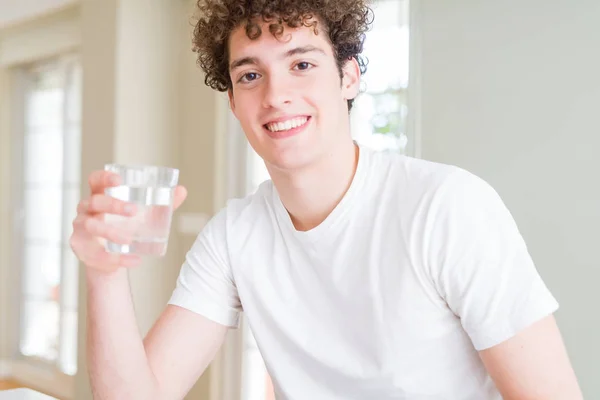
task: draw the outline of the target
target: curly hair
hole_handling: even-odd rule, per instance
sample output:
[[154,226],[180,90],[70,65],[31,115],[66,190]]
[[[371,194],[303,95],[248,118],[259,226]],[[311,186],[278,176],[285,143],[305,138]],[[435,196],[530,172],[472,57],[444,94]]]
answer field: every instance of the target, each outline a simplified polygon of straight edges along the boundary
[[[247,37],[255,41],[261,34],[260,22],[267,23],[271,34],[279,39],[284,33],[284,24],[293,29],[302,26],[311,27],[316,35],[321,21],[323,25],[322,29],[330,41],[341,79],[343,64],[354,57],[359,64],[361,75],[366,73],[367,60],[361,55],[365,36],[373,20],[373,13],[369,5],[369,0],[197,0],[199,14],[193,35],[193,51],[198,53],[197,63],[205,73],[205,84],[213,89],[224,92],[232,88],[232,83],[229,71],[228,39],[232,31],[243,24]],[[353,99],[349,99],[347,108],[352,109]]]

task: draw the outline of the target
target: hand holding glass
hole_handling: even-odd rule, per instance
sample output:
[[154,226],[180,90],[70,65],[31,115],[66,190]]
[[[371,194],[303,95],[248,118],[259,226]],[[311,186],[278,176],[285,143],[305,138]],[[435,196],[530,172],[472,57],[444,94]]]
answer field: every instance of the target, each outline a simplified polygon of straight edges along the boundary
[[174,192],[177,185],[179,172],[177,169],[154,166],[140,166],[112,164],[106,164],[105,170],[118,174],[121,178],[121,185],[107,188],[105,190],[105,194],[117,199],[135,204],[137,212],[132,216],[127,216],[110,214],[106,214],[106,223],[116,227],[133,240],[125,245],[106,241],[106,250],[114,253],[162,256],[166,253],[172,219]]

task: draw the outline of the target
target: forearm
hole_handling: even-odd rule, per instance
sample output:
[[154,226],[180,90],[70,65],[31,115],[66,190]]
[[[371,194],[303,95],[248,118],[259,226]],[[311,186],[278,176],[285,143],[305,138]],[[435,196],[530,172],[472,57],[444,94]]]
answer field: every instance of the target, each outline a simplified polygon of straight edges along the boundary
[[95,399],[155,399],[158,394],[158,385],[149,365],[140,332],[137,324],[126,270],[122,268],[116,272],[108,274],[91,270],[86,271],[88,287],[87,321],[88,325],[87,341],[88,351],[88,366],[91,385]]

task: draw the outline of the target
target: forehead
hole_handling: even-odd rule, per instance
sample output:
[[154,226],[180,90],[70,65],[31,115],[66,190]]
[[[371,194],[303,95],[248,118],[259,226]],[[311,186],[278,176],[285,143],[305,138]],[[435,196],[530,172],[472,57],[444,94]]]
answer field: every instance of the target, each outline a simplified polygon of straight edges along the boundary
[[275,56],[285,51],[290,48],[298,46],[316,45],[328,54],[333,54],[332,48],[324,31],[322,23],[318,20],[316,34],[314,27],[301,26],[297,28],[292,28],[283,23],[284,29],[282,35],[277,37],[269,31],[269,24],[264,22],[260,22],[261,35],[256,39],[252,40],[247,36],[244,23],[233,30],[229,38],[228,48],[230,61],[236,58],[250,56],[258,58],[265,58],[271,55]]

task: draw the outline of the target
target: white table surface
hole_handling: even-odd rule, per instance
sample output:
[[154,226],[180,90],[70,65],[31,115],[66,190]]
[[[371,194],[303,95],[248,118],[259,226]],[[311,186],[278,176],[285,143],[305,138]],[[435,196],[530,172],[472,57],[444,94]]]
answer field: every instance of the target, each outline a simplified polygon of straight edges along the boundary
[[0,391],[0,400],[57,400],[54,398],[29,389],[19,388],[21,389],[15,389]]

